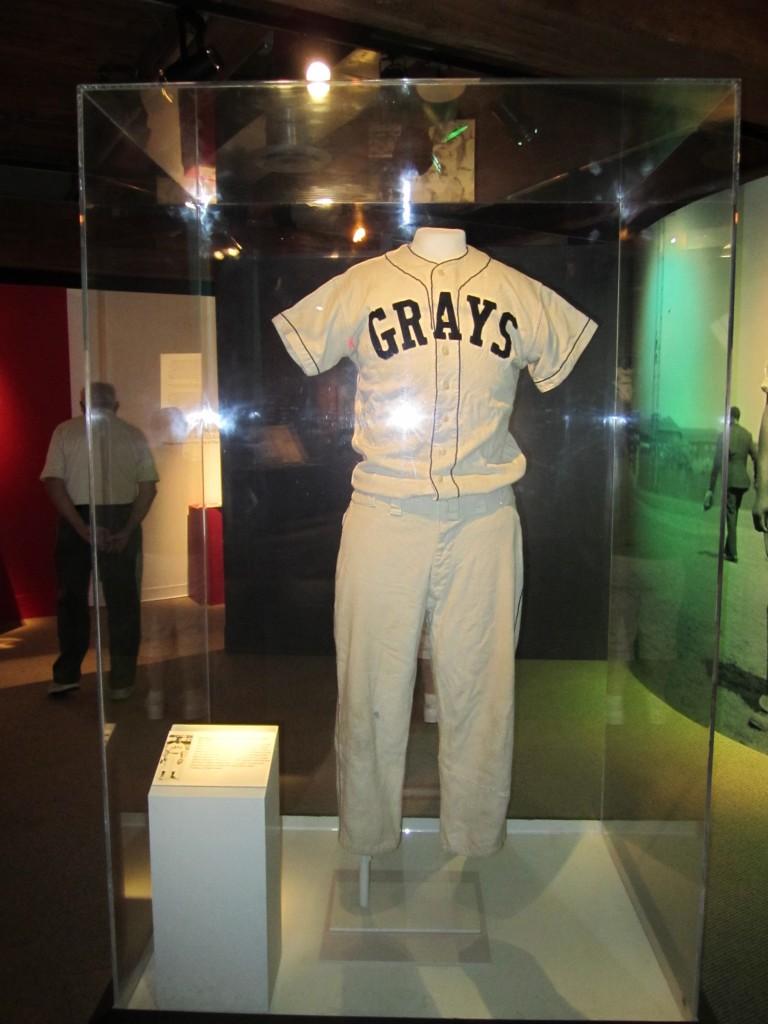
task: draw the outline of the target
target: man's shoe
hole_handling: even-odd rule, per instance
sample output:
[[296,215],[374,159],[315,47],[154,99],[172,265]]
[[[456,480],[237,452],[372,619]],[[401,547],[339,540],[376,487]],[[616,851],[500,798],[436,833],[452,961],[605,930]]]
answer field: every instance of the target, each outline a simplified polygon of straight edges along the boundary
[[145,702],[145,706],[147,711],[147,716],[149,720],[161,720],[164,713],[164,696],[161,690],[150,689]]
[[120,701],[127,700],[132,695],[134,687],[131,685],[117,688],[109,688],[108,695],[109,699],[113,701]]
[[184,721],[189,721],[197,719],[205,719],[207,715],[207,701],[203,692],[195,691],[189,691],[184,694],[183,703],[183,711]]
[[67,683],[54,681],[48,686],[48,696],[57,696],[80,688],[80,683],[76,681]]
[[736,563],[738,562],[738,558],[736,556],[726,553],[724,555],[724,559],[729,562]]

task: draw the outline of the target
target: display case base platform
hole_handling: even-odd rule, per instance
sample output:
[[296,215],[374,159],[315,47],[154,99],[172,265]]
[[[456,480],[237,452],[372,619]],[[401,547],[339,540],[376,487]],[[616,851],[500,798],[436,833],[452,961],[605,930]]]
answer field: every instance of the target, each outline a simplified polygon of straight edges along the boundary
[[[357,876],[359,859],[339,848],[334,818],[283,818],[282,957],[270,1007],[273,1014],[428,1018],[673,1021],[694,1019],[677,1000],[612,856],[609,839],[598,821],[510,822],[507,843],[501,852],[484,860],[452,856],[441,849],[436,820],[407,819],[401,849],[372,859],[369,908],[360,909]],[[155,1010],[154,964],[150,954],[127,1007]]]
[[280,957],[281,869],[278,763],[278,730],[276,726],[175,724],[168,734],[149,795],[149,812],[154,938],[154,999],[160,1009],[253,1013],[267,1011]]

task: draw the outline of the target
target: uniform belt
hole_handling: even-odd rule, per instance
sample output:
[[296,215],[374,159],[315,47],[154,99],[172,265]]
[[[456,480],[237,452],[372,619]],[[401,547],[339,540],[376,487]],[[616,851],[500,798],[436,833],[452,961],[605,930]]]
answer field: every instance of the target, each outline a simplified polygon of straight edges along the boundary
[[459,520],[487,514],[502,506],[515,506],[514,492],[511,486],[506,486],[488,493],[464,495],[460,497],[436,500],[429,496],[422,496],[406,498],[394,498],[353,491],[351,499],[354,504],[387,509],[391,515],[420,515],[442,520]]

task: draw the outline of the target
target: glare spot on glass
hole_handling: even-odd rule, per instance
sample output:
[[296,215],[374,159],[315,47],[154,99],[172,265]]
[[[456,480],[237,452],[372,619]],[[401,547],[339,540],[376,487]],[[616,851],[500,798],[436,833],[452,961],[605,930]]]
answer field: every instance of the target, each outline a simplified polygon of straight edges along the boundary
[[677,244],[677,240],[678,241],[676,236],[672,236],[670,239],[670,244],[674,245]]
[[411,178],[406,175],[402,175],[400,180],[402,200],[401,201],[401,224],[406,225],[411,222],[412,210],[411,201],[412,187]]
[[322,197],[309,203],[310,206],[317,207],[327,208],[333,206],[334,200],[330,197]]
[[189,430],[203,429],[204,431],[213,429],[225,432],[231,427],[231,422],[226,416],[206,405],[197,409],[186,412],[184,414]]
[[627,417],[623,415],[610,415],[603,418],[603,424],[614,428],[626,425],[628,421]]
[[185,171],[181,184],[189,197],[185,202],[185,206],[191,209],[200,211],[205,214],[209,206],[217,201],[216,190],[217,186],[215,166],[202,164],[193,166]]
[[352,238],[353,243],[358,243],[362,241],[366,238],[367,233],[365,227],[361,226],[356,227],[353,233]]
[[322,305],[316,305],[315,309],[319,312],[323,312],[324,308]]
[[307,90],[312,100],[319,102],[326,98],[330,91],[330,85],[326,82],[309,82],[307,85]]
[[424,410],[416,404],[408,400],[402,400],[395,405],[390,411],[387,421],[387,425],[404,433],[414,429],[424,420],[426,415]]

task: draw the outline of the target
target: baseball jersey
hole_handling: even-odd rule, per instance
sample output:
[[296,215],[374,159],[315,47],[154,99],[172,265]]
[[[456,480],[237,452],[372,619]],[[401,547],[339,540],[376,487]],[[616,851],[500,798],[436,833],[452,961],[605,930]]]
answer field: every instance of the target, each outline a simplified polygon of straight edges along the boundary
[[430,495],[436,500],[476,493],[487,493],[517,480],[525,473],[525,458],[507,429],[520,373],[526,367],[540,392],[551,390],[567,378],[598,324],[541,283],[469,246],[461,257],[436,264],[418,255],[407,245],[352,266],[275,317],[272,321],[289,353],[308,376],[332,368],[346,355],[358,370],[353,446],[363,457],[352,474],[353,487],[363,492],[397,499]]
[[[141,482],[157,482],[158,475],[153,458],[144,435],[139,429],[119,418],[110,410],[94,410],[92,414],[92,435],[94,462],[95,504],[133,504],[137,494],[137,484]],[[40,479],[57,478],[65,481],[68,494],[74,505],[87,505],[89,500],[88,448],[85,417],[79,416],[59,424],[53,433]]]

